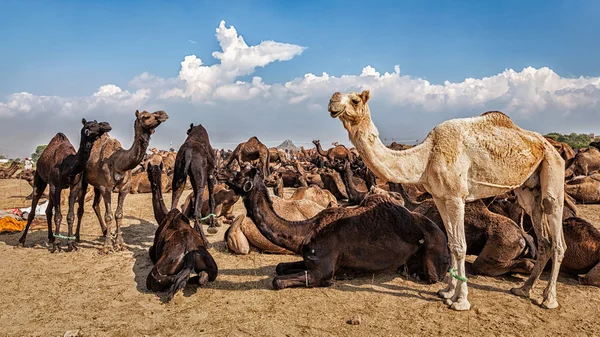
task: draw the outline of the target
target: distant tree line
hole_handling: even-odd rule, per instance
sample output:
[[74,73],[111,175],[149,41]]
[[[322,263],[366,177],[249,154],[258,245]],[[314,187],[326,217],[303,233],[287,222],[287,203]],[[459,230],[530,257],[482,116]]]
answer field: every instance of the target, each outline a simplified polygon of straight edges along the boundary
[[588,147],[593,140],[591,139],[589,134],[579,134],[575,133],[567,134],[562,134],[553,132],[545,135],[546,137],[551,138],[557,141],[566,143],[573,148],[583,148]]

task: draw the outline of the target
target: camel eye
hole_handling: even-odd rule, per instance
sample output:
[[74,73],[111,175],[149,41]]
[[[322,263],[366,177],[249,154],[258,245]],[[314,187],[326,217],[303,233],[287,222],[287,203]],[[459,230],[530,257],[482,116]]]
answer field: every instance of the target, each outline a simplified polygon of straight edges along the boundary
[[361,100],[360,98],[353,98],[352,101],[354,104],[359,104]]

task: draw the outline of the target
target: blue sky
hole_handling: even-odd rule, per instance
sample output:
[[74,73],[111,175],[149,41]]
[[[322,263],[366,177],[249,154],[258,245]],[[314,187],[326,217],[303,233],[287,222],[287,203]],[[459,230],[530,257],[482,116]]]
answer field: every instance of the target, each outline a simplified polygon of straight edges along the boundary
[[124,87],[132,77],[145,71],[164,77],[175,76],[179,70],[177,61],[185,55],[194,54],[211,63],[210,53],[218,48],[214,36],[214,29],[222,19],[242,29],[248,43],[258,43],[262,39],[270,39],[309,47],[302,56],[285,63],[276,63],[255,72],[267,82],[278,82],[310,72],[337,75],[351,73],[368,64],[378,69],[392,71],[395,64],[400,64],[403,73],[422,77],[434,83],[491,75],[508,68],[520,69],[527,66],[547,66],[563,76],[600,76],[598,33],[600,29],[600,1],[354,1],[124,1],[3,1],[0,5],[0,18],[7,29],[0,30],[0,37],[4,45],[0,54],[0,95],[23,91],[46,95],[87,95],[108,82]]
[[[22,153],[60,131],[77,138],[80,117],[111,121],[113,132],[126,145],[132,137],[131,116],[135,109],[164,109],[173,117],[152,138],[156,147],[178,146],[186,134],[180,131],[192,122],[206,124],[214,144],[234,144],[254,135],[275,141],[288,138],[309,144],[312,139],[347,141],[347,137],[339,122],[328,117],[325,106],[333,91],[372,89],[372,114],[383,136],[422,139],[431,128],[444,119],[476,115],[487,110],[503,110],[521,126],[540,132],[600,132],[600,71],[598,33],[600,29],[600,1],[227,1],[5,1],[0,2],[0,42],[0,153]],[[211,53],[222,51],[219,42],[231,47],[226,54],[229,61],[216,60]],[[23,118],[38,122],[27,124],[37,137],[22,136]],[[222,19],[227,21],[217,34]],[[244,39],[245,44],[227,38]]]

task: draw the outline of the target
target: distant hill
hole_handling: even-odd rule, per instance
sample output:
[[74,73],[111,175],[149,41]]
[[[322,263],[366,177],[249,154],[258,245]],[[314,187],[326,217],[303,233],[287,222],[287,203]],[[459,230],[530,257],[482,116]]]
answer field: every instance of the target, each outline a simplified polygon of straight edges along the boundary
[[292,150],[299,151],[300,149],[294,145],[292,141],[290,140],[285,140],[283,143],[276,147],[276,148],[286,150]]

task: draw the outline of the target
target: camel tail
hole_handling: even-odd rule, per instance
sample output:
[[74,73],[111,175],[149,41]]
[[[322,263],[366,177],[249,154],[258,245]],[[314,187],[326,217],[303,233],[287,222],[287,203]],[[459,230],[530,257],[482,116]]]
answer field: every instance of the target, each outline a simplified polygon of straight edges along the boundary
[[181,271],[175,275],[175,277],[171,286],[167,293],[166,302],[169,302],[179,290],[183,289],[186,285],[189,279],[191,273],[194,269],[195,265],[195,258],[198,251],[194,250],[186,253],[183,260],[184,265]]
[[535,243],[533,237],[521,229],[522,235],[526,242],[526,246],[528,249],[525,255],[525,257],[529,257],[532,259],[536,259],[537,257],[537,248]]
[[270,152],[268,148],[267,149],[267,156],[266,160],[265,175],[268,176],[270,175]]

